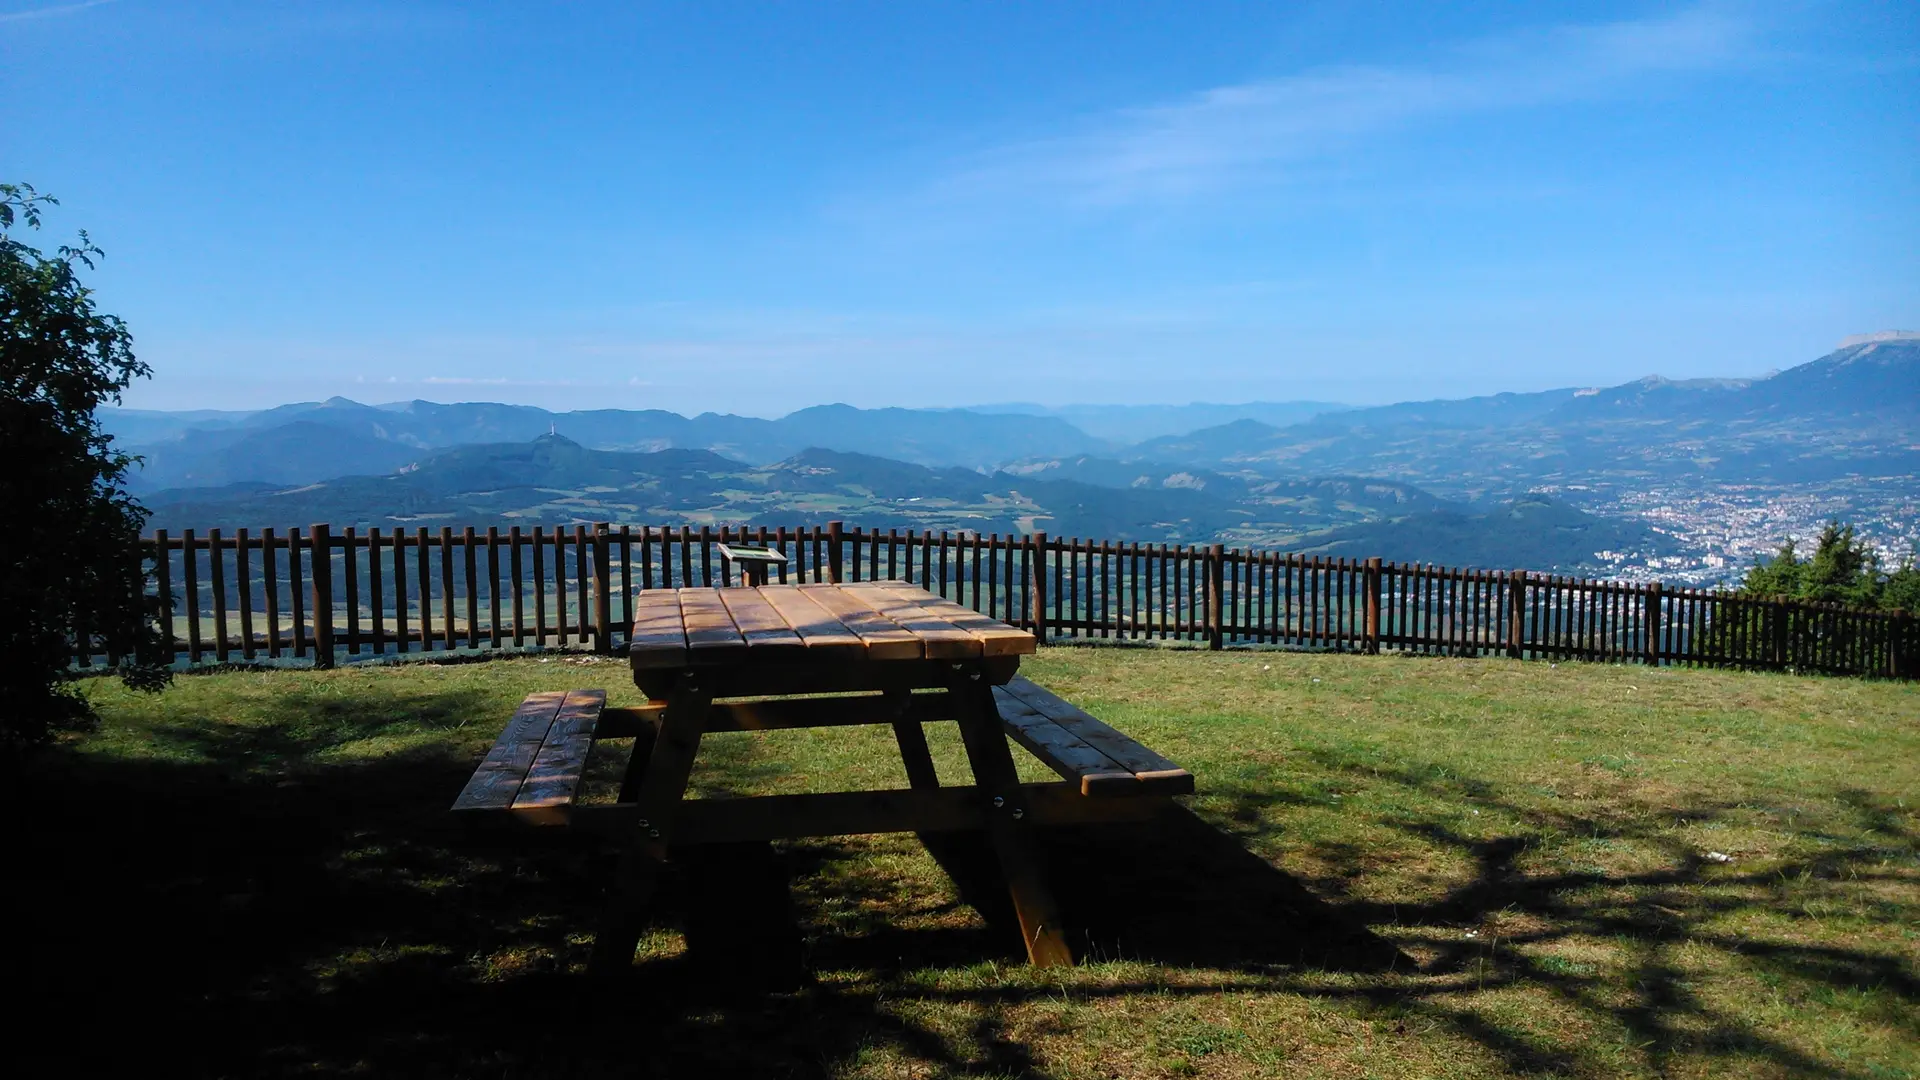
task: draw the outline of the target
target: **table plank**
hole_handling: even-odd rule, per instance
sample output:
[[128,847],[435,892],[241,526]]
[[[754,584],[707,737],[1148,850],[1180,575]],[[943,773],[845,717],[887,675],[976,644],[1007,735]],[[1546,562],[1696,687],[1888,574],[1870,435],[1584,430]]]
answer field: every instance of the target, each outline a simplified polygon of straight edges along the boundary
[[842,587],[856,589],[891,586],[889,591],[913,602],[930,614],[971,634],[982,643],[982,656],[1029,655],[1036,653],[1037,642],[1033,634],[975,611],[954,601],[904,583],[856,583]]
[[915,634],[923,643],[927,659],[972,659],[982,656],[982,642],[980,638],[921,606],[913,594],[925,592],[911,585],[894,582],[875,582],[841,587],[842,595],[853,598]]
[[818,584],[798,586],[807,597],[827,610],[867,644],[869,658],[873,660],[920,659],[926,655],[924,642],[921,637],[854,597],[848,596],[840,585]]
[[810,656],[844,660],[859,660],[868,658],[868,645],[863,639],[825,608],[811,600],[797,585],[769,585],[757,587],[760,594],[805,644]]
[[745,639],[755,659],[773,659],[775,654],[791,654],[805,648],[805,643],[756,588],[724,588],[717,593]]
[[695,588],[647,590],[635,595],[629,651],[635,671],[749,663],[791,663],[799,654],[841,660],[929,660],[1012,659],[1035,652],[1034,636],[905,582],[773,585],[737,589]]
[[711,663],[745,654],[748,644],[716,590],[710,588],[690,587],[677,590],[690,663]]
[[643,590],[633,598],[632,622],[629,638],[629,652],[633,666],[637,668],[667,668],[684,666],[687,658],[687,644],[679,597],[673,590]]

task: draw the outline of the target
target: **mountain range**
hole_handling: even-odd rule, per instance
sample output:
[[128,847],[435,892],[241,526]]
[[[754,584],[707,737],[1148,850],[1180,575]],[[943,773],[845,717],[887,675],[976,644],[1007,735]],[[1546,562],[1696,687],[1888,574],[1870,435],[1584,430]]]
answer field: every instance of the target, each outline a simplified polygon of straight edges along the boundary
[[[1720,534],[1728,508],[1798,506],[1851,516],[1867,532],[1911,537],[1920,461],[1920,336],[1881,335],[1855,341],[1818,360],[1760,379],[1672,380],[1654,377],[1616,386],[1350,408],[1311,402],[1173,406],[1005,406],[942,410],[806,408],[777,419],[610,409],[563,413],[496,403],[366,405],[339,398],[248,413],[104,410],[102,420],[117,442],[146,459],[134,482],[162,528],[308,523],[407,525],[547,523],[581,520],[776,524],[838,518],[881,527],[1023,531],[1122,539],[1242,543],[1455,564],[1581,571],[1725,564],[1739,542],[1770,549],[1779,536]],[[1754,516],[1774,529],[1786,518]]]
[[999,533],[1045,530],[1055,535],[1128,541],[1202,543],[1220,540],[1336,554],[1403,552],[1405,558],[1465,565],[1579,566],[1599,550],[1619,550],[1650,558],[1671,555],[1678,545],[1654,530],[1589,514],[1537,495],[1518,500],[1507,511],[1531,515],[1518,527],[1483,528],[1488,513],[1442,501],[1409,486],[1352,476],[1275,482],[1228,476],[1141,473],[1118,462],[1080,460],[1069,474],[984,472],[957,467],[935,468],[866,455],[814,449],[758,467],[704,450],[604,451],[550,433],[526,443],[483,444],[439,451],[399,471],[287,486],[256,482],[161,491],[148,498],[155,527],[175,529],[310,523],[391,528],[536,525],[593,521],[748,525],[820,524],[837,517],[869,528]]
[[1221,404],[1199,402],[1179,405],[1103,405],[1087,404],[1052,406],[1027,403],[1013,403],[971,407],[969,411],[988,413],[1010,413],[1062,419],[1090,435],[1118,445],[1126,445],[1163,435],[1175,434],[1250,419],[1276,427],[1304,421],[1318,415],[1347,410],[1352,406],[1312,401]]
[[1011,413],[938,412],[897,408],[865,410],[837,404],[806,408],[774,420],[709,412],[690,418],[660,410],[596,410],[556,413],[534,407],[483,403],[443,404],[421,401],[372,406],[337,397],[322,402],[288,405],[255,413],[183,414],[107,409],[104,419],[109,432],[147,460],[135,479],[139,489],[219,484],[250,479],[301,484],[351,471],[382,472],[420,458],[423,451],[465,445],[524,441],[555,433],[595,449],[644,451],[695,447],[758,463],[772,462],[814,445],[887,456],[912,463],[983,468],[1022,456],[1084,453],[1107,446],[1062,420]]
[[1461,496],[1499,495],[1538,486],[1710,478],[1723,483],[1818,482],[1865,477],[1910,478],[1920,471],[1920,338],[1893,338],[1847,346],[1819,359],[1760,380],[1672,380],[1654,376],[1619,386],[1410,403],[1326,413],[1283,428],[1249,420],[1143,441],[1129,451],[1142,458],[1212,468],[1296,475],[1338,471],[1387,476]]

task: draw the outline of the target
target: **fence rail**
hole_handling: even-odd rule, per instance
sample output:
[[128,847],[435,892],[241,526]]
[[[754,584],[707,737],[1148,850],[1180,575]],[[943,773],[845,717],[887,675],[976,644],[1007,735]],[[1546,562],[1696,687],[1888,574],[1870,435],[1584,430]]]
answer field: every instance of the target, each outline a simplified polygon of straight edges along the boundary
[[[850,530],[836,523],[798,528],[667,528],[604,524],[522,528],[332,529],[157,531],[143,542],[157,588],[175,599],[165,627],[177,663],[305,659],[326,667],[343,658],[414,653],[576,646],[612,653],[626,640],[628,597],[643,589],[733,583],[735,572],[714,545],[747,542],[778,548],[790,561],[774,573],[779,582],[903,579],[1047,638],[1183,640],[1215,648],[1259,644],[1369,652],[1395,649],[1409,652],[1782,669],[1911,678],[1920,638],[1910,615],[1666,586],[1236,549],[1021,535]],[[116,661],[78,633],[74,660],[81,668]]]

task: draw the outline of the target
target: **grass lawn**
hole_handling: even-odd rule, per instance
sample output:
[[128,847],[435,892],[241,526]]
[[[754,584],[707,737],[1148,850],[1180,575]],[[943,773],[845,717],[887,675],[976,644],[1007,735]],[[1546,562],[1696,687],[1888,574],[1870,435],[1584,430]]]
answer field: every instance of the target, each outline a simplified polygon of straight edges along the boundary
[[[813,981],[792,994],[729,996],[676,929],[699,883],[673,884],[630,984],[611,990],[580,975],[608,861],[575,837],[463,837],[445,809],[520,697],[534,689],[605,685],[614,704],[638,700],[623,665],[564,660],[194,675],[149,698],[102,679],[85,686],[106,722],[32,764],[10,842],[12,890],[32,905],[9,981],[34,999],[14,1042],[76,1067],[85,1057],[130,1057],[159,1075],[1320,1077],[1920,1076],[1920,689],[1841,679],[1503,661],[1057,647],[1023,670],[1194,771],[1202,792],[1160,823],[1055,835],[1048,857],[1084,966],[1046,973],[1026,969],[911,835],[783,844]],[[710,736],[694,781],[702,795],[905,786],[885,728]],[[943,779],[966,775],[952,730],[930,728]]]

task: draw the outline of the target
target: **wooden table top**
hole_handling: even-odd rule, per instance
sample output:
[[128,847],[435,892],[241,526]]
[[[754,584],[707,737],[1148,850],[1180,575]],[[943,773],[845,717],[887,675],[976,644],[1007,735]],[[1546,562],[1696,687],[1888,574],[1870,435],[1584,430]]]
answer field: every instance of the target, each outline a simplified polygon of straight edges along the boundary
[[633,668],[641,669],[892,660],[960,660],[1034,654],[1034,636],[903,581],[646,590],[634,596],[630,651]]

